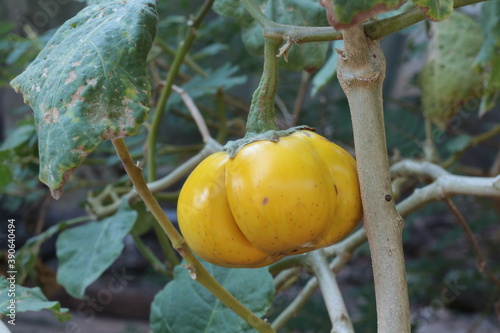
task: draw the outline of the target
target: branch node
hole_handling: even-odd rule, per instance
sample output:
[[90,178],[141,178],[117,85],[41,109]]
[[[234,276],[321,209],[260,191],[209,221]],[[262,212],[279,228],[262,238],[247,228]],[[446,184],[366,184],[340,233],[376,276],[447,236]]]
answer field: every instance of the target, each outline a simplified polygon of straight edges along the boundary
[[293,43],[289,38],[284,45],[280,47],[279,52],[276,56],[278,58],[282,56],[284,57],[285,62],[288,62],[288,58],[289,52]]
[[377,80],[380,75],[380,73],[376,73],[372,76],[367,78],[359,76],[355,78],[359,81],[366,82],[373,82]]
[[335,50],[339,55],[341,59],[345,61],[346,59],[347,61],[347,56],[345,52],[343,50],[336,48],[335,49]]
[[497,176],[493,183],[493,187],[498,190],[500,190],[500,176]]
[[197,278],[196,269],[191,265],[181,265],[185,268],[188,269],[190,277],[194,280],[198,279]]

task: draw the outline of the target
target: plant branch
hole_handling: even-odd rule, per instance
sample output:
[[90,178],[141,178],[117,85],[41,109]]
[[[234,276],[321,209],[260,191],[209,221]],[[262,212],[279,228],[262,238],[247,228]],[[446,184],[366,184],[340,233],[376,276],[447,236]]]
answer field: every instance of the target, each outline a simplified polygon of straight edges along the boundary
[[167,217],[149,189],[147,184],[142,174],[142,169],[135,164],[131,157],[124,140],[120,138],[112,141],[118,155],[137,192],[169,238],[173,246],[184,258],[189,265],[190,273],[193,278],[207,289],[224,304],[253,327],[260,332],[270,333],[274,331],[267,322],[258,317],[244,306],[216,281],[209,273],[197,258],[174,226]]
[[165,84],[163,88],[153,116],[148,137],[148,149],[147,168],[148,181],[151,182],[156,179],[156,143],[160,124],[167,102],[172,90],[172,86],[187,53],[197,36],[197,29],[212,6],[214,0],[206,0],[194,19],[188,23],[190,26],[184,40],[181,44],[177,52],[167,76]]
[[[222,149],[222,146],[214,140],[210,140],[203,148],[200,152],[193,156],[170,173],[162,178],[148,184],[149,190],[154,193],[170,187],[179,181],[209,155]],[[133,189],[125,195],[120,198],[120,200],[116,201],[112,204],[105,206],[101,206],[98,202],[98,198],[87,199],[92,206],[94,214],[100,217],[113,214],[120,206],[123,200],[131,201],[138,197],[138,192]]]
[[[199,65],[193,60],[189,54],[186,54],[184,58],[184,63],[189,67],[197,74],[203,77],[207,77],[208,73]],[[171,47],[161,39],[157,38],[155,42],[164,52],[169,54],[175,57],[177,52],[174,48]]]
[[450,198],[445,198],[445,202],[451,211],[453,213],[464,230],[472,245],[474,250],[476,253],[478,261],[478,267],[479,271],[483,272],[494,284],[500,285],[500,280],[487,268],[486,263],[478,244],[474,237],[473,233],[469,226],[467,222],[459,210]]
[[[337,273],[344,267],[351,257],[354,251],[360,246],[366,242],[366,235],[364,229],[360,228],[344,240],[340,242],[323,249],[324,256],[336,256],[329,265],[330,270]],[[318,287],[319,283],[317,277],[312,277],[308,282],[305,287],[280,315],[273,321],[273,327],[277,330],[285,325],[285,323],[298,313],[305,303]],[[281,272],[276,276],[275,281],[276,289],[283,289],[293,281],[294,281],[301,268],[298,264],[299,261],[302,267],[306,261],[303,256],[291,257],[294,267],[288,269]]]
[[315,275],[317,279],[326,305],[333,329],[337,333],[354,333],[354,330],[337,283],[335,275],[330,269],[326,260],[325,255],[321,249],[308,253],[308,263]]
[[171,276],[173,275],[172,272],[175,266],[181,263],[180,262],[167,236],[160,225],[160,224],[156,223],[153,225],[153,229],[164,255],[166,260],[169,264],[169,267],[167,269],[167,274]]
[[279,26],[279,24],[275,23],[264,14],[256,3],[252,0],[241,0],[246,9],[255,20],[256,21],[262,26]]
[[488,174],[489,175],[496,175],[500,173],[500,149],[499,149],[496,154],[495,158],[492,164],[489,169]]
[[445,169],[449,167],[459,160],[465,151],[476,146],[477,145],[496,136],[500,133],[500,125],[497,125],[485,132],[471,138],[471,139],[465,147],[459,151],[450,156],[447,160],[442,163],[442,165]]
[[144,244],[137,233],[133,232],[131,234],[136,244],[137,248],[144,258],[148,260],[152,266],[155,271],[158,272],[163,275],[170,275],[164,263],[160,261],[156,255]]
[[403,220],[396,209],[393,198],[386,143],[383,110],[382,88],[385,75],[385,57],[378,43],[366,37],[363,26],[359,25],[342,31],[344,38],[344,50],[340,51],[337,69],[338,79],[349,103],[352,121],[358,172],[364,216],[364,226],[369,243],[372,260],[376,297],[378,333],[398,332],[410,333],[410,315],[405,266],[402,243]]
[[[386,19],[378,20],[365,24],[364,27],[366,36],[374,40],[379,40],[386,36],[408,27],[425,19],[425,17],[422,12],[418,7],[414,7],[405,12]],[[487,0],[454,0],[454,9],[456,9],[464,6],[479,3]]]
[[434,164],[426,162],[417,162],[409,160],[405,160],[395,164],[391,167],[391,171],[398,175],[408,176],[415,175],[432,179],[432,183],[422,188],[415,190],[412,194],[397,205],[398,211],[402,216],[406,216],[412,212],[433,201],[441,200],[454,195],[469,195],[487,197],[500,197],[500,176],[492,177],[476,177],[452,175],[442,168]]
[[[294,299],[287,307],[275,320],[271,326],[278,331],[281,328],[300,311],[307,301],[313,294],[319,286],[319,282],[317,277],[312,277]],[[349,260],[351,256],[348,252],[340,253],[329,265],[329,269],[336,274]],[[295,267],[283,272],[283,279],[289,278],[293,275],[297,274],[297,268]],[[355,234],[351,235],[351,237],[357,238],[356,234],[364,235],[363,229],[359,229]]]
[[297,125],[299,116],[306,94],[309,83],[310,74],[306,71],[302,71],[302,73],[300,85],[296,100],[292,112],[293,126]]
[[209,142],[212,138],[209,131],[205,121],[199,110],[189,95],[182,89],[176,85],[172,85],[173,90],[180,95],[186,106],[190,112],[197,126],[199,131],[202,136],[203,142]]
[[287,322],[297,314],[316,290],[318,286],[318,282],[317,278],[313,277],[307,283],[301,290],[294,298],[287,308],[281,312],[279,316],[274,320],[271,327],[277,331],[281,329]]
[[435,180],[441,176],[448,175],[452,175],[442,167],[436,164],[429,162],[418,162],[411,160],[403,160],[393,164],[390,168],[391,174],[395,177],[415,177],[433,180]]
[[[242,0],[244,5],[255,20],[264,27],[264,36],[269,38],[292,42],[299,45],[303,43],[338,40],[343,38],[340,31],[336,31],[330,27],[307,27],[279,24],[269,19],[252,0]],[[409,10],[401,14],[390,17],[390,18],[372,21],[364,24],[365,33],[368,38],[375,40],[379,40],[386,36],[426,19],[419,8],[414,7]],[[486,1],[484,0],[454,0],[454,8],[459,8],[468,5]]]
[[360,228],[351,235],[340,242],[332,245],[328,247],[324,248],[325,255],[328,257],[337,256],[341,254],[345,254],[352,255],[357,248],[366,242],[366,234],[363,228]]
[[[276,295],[277,294],[281,291],[286,289],[291,286],[296,282],[299,280],[299,274],[302,269],[302,264],[297,266],[296,266],[279,272],[274,279],[275,291]],[[270,270],[270,271],[272,275],[271,268]]]
[[439,156],[435,145],[435,142],[433,138],[432,125],[433,127],[432,122],[429,116],[425,113],[424,112],[425,130],[425,139],[423,144],[423,148],[425,160],[431,162],[435,162],[439,160]]

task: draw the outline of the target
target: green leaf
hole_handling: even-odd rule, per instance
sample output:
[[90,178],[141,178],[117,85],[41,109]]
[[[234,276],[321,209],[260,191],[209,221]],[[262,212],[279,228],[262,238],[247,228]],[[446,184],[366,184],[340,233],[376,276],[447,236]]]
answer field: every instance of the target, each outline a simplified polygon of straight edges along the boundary
[[493,108],[500,94],[500,5],[499,1],[490,1],[482,4],[481,17],[480,22],[485,36],[485,40],[477,57],[475,63],[476,68],[484,73],[485,77],[484,82],[484,93],[481,101],[479,115],[481,116]]
[[12,173],[11,167],[8,165],[8,161],[10,156],[10,152],[5,150],[4,151],[0,150],[0,187],[2,187],[8,184],[12,181],[13,174]]
[[0,36],[1,36],[10,32],[16,28],[16,25],[8,21],[2,20],[0,20]]
[[97,146],[102,141],[136,134],[140,126],[147,119],[150,87],[146,72],[146,60],[155,36],[158,17],[155,10],[156,0],[118,1],[114,0],[100,4],[86,7],[75,16],[60,27],[38,56],[25,71],[11,82],[12,87],[23,93],[25,101],[34,109],[36,126],[39,138],[40,166],[40,180],[49,186],[54,197],[59,199],[64,184],[74,171]]
[[9,54],[5,60],[5,64],[8,65],[13,65],[23,56],[27,53],[32,46],[32,42],[31,41],[27,41],[22,43],[18,43],[16,47]]
[[[59,321],[67,321],[73,317],[68,313],[68,309],[64,308],[61,308],[60,303],[56,301],[50,301],[49,302],[39,287],[31,288],[27,288],[19,285],[15,285],[15,312],[38,311],[45,309],[49,310],[56,316]],[[0,276],[0,312],[9,318],[10,309],[9,306],[13,307],[11,301],[13,295],[10,295],[11,281],[6,279],[11,276],[7,274],[7,278],[3,276]]]
[[[221,67],[214,71],[207,71],[207,77],[197,76],[181,87],[190,95],[191,99],[196,99],[202,97],[202,96],[213,95],[220,89],[227,90],[238,85],[240,85],[246,82],[247,78],[246,76],[233,76],[239,69],[239,67],[231,65],[227,63]],[[168,104],[171,105],[181,103],[181,99],[179,95],[175,93],[169,100]]]
[[137,212],[128,208],[122,208],[116,214],[99,222],[93,222],[80,226],[66,230],[59,235],[56,244],[56,250],[59,264],[57,274],[57,279],[60,284],[65,287],[66,291],[75,298],[82,298],[86,288],[100,276],[118,257],[121,253],[124,246],[123,241],[125,237],[131,230],[137,218]]
[[406,0],[365,0],[361,1],[343,0],[320,0],[320,2],[326,9],[329,23],[337,30],[346,29],[364,21],[371,17],[397,8],[406,2]]
[[0,164],[0,187],[2,187],[10,183],[12,179],[12,172],[11,170],[8,166],[4,164]]
[[447,122],[469,99],[482,97],[482,77],[472,66],[478,52],[481,47],[483,40],[481,29],[476,22],[464,14],[454,11],[446,21],[432,23],[432,38],[429,44],[427,59],[420,75],[420,84],[422,88],[422,101],[423,109],[434,123],[444,128]]
[[464,134],[450,139],[446,141],[445,146],[444,148],[450,153],[455,153],[463,151],[471,142],[472,141],[472,137],[470,135]]
[[[227,63],[213,72],[209,71],[207,77],[196,76],[186,84],[181,87],[194,99],[201,97],[201,96],[212,95],[216,93],[218,89],[227,90],[231,88],[246,83],[247,77],[242,75],[238,76],[232,76],[239,71],[239,67],[231,65]],[[180,98],[178,96],[173,99],[175,101],[178,97],[180,102]]]
[[432,0],[412,0],[415,5],[418,6],[426,18],[432,21],[441,21],[449,17],[453,11],[454,5],[454,0],[442,0],[438,1]]
[[338,58],[338,54],[334,49],[343,49],[343,42],[344,41],[341,40],[332,42],[332,46],[333,50],[332,53],[327,61],[319,71],[315,75],[312,81],[311,97],[314,97],[318,91],[331,81],[336,76],[337,62]]
[[18,281],[24,281],[27,276],[34,270],[35,265],[38,255],[41,244],[54,235],[66,229],[67,227],[76,223],[81,223],[83,218],[79,218],[68,221],[64,221],[54,225],[50,227],[44,231],[35,236],[28,239],[22,247],[18,250],[17,259],[16,263],[18,271]]
[[225,44],[218,43],[214,43],[207,46],[203,48],[194,54],[193,53],[192,59],[196,60],[204,58],[209,56],[213,56],[217,54],[222,51],[229,49],[229,45]]
[[36,132],[35,127],[31,124],[27,124],[19,126],[9,133],[7,138],[0,147],[0,150],[7,150],[14,149],[27,142]]
[[[206,289],[190,277],[187,269],[181,266],[177,266],[174,271],[174,280],[167,284],[165,288],[156,295],[151,307],[150,322],[153,332],[164,333],[170,332],[174,333],[181,332],[201,332],[228,333],[253,331],[247,323],[219,301]],[[254,269],[229,269],[202,262],[206,268],[223,286],[243,304],[258,316],[264,316],[271,306],[274,295],[274,285],[272,277],[266,268]]]
[[[293,0],[285,1],[263,0],[256,0],[256,2],[263,11],[266,16],[275,22],[283,24],[288,24],[302,26],[324,26],[328,25],[326,18],[324,9],[320,6],[317,0]],[[234,18],[241,25],[242,31],[242,39],[247,49],[252,55],[259,56],[263,55],[264,46],[263,29],[249,14],[239,0],[215,0],[213,8],[218,14],[225,16]],[[326,41],[321,43],[307,43],[299,46],[295,45],[291,47],[288,57],[288,62],[281,61],[281,66],[285,68],[293,70],[314,69],[321,67],[325,61],[328,44]]]

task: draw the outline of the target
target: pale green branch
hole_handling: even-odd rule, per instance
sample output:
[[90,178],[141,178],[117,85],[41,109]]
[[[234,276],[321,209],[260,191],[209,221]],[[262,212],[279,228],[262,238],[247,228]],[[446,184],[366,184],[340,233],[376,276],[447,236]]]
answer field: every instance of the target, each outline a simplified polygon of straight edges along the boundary
[[312,269],[318,281],[333,328],[332,331],[339,333],[354,333],[353,327],[343,300],[343,298],[337,283],[335,275],[329,267],[322,249],[308,253],[308,264]]
[[163,275],[169,275],[169,273],[164,263],[160,261],[156,255],[146,246],[137,234],[138,233],[132,232],[131,234],[136,244],[137,248],[146,260],[148,260],[155,271],[158,272]]

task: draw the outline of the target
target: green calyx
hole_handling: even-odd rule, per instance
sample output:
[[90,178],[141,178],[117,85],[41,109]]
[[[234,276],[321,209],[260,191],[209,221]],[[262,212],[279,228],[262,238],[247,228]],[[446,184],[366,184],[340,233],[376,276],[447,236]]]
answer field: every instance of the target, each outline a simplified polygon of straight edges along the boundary
[[283,130],[269,130],[265,132],[261,133],[249,133],[244,137],[240,139],[234,141],[230,141],[223,147],[223,151],[227,152],[229,154],[230,158],[234,158],[241,148],[245,147],[244,146],[257,141],[266,141],[279,142],[280,138],[290,135],[296,131],[305,130],[316,131],[315,129],[305,125],[298,126]]

